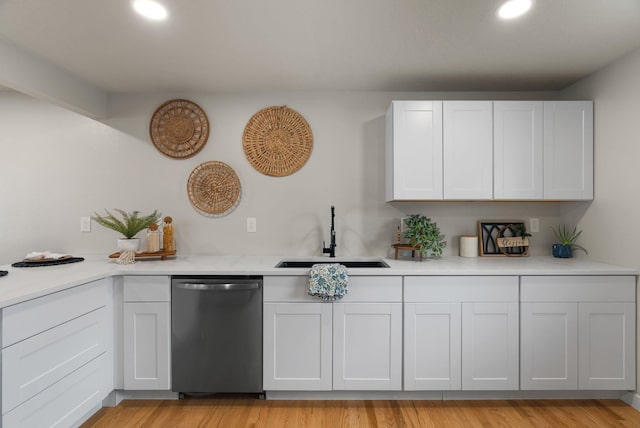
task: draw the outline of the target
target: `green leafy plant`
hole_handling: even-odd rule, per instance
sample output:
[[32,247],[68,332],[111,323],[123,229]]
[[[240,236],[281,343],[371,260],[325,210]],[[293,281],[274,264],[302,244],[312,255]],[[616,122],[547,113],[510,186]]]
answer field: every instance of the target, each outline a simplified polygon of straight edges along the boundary
[[523,239],[532,236],[530,232],[529,234],[524,223],[517,223],[515,224],[511,224],[507,226],[510,230],[511,229],[514,236],[522,237]]
[[403,236],[408,239],[409,243],[421,253],[423,257],[427,257],[430,253],[432,257],[438,258],[442,256],[443,250],[446,246],[445,235],[442,235],[436,223],[429,218],[419,214],[414,214],[404,219],[405,226],[407,226]]
[[131,239],[138,233],[143,230],[148,228],[152,223],[157,223],[160,218],[161,214],[156,210],[151,214],[144,216],[140,216],[140,211],[133,211],[129,213],[120,209],[113,209],[121,215],[122,219],[121,220],[105,209],[107,215],[99,215],[97,212],[92,219],[102,226],[120,233],[127,239]]
[[587,250],[583,247],[575,243],[582,231],[577,231],[577,226],[571,231],[566,228],[566,224],[561,227],[560,226],[556,229],[551,227],[557,242],[562,245],[581,250],[588,254]]

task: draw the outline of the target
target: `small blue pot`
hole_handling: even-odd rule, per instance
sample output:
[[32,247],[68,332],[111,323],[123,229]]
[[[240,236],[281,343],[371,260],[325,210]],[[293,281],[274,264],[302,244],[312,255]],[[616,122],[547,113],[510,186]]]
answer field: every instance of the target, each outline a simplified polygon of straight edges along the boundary
[[567,245],[559,244],[553,244],[552,249],[552,251],[553,257],[560,258],[572,258],[572,247]]

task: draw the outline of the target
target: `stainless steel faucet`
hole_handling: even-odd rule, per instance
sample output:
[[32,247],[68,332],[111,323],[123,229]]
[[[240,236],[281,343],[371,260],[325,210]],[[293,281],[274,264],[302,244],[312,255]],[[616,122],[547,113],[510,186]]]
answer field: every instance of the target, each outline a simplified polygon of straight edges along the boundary
[[335,248],[337,247],[336,242],[336,236],[334,220],[335,220],[335,207],[331,205],[331,242],[329,248],[325,247],[325,241],[323,241],[323,254],[329,253],[329,257],[335,258]]

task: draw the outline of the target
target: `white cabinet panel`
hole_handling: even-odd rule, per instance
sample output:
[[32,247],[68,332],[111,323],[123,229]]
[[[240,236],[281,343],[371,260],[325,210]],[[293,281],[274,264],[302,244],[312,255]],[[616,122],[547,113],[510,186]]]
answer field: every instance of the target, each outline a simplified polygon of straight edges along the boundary
[[537,390],[550,389],[573,390],[578,388],[577,374],[578,348],[578,320],[577,315],[578,303],[525,303],[521,303],[521,390]]
[[593,101],[544,101],[544,200],[593,200]]
[[333,310],[333,390],[401,390],[402,359],[402,303],[335,303]]
[[148,302],[146,303],[125,303],[123,311],[124,322],[123,348],[124,358],[124,386],[126,390],[165,390],[170,389],[170,302]]
[[2,413],[6,413],[21,403],[32,397],[100,355],[107,351],[108,325],[112,320],[105,307],[97,310],[10,346],[2,351]]
[[493,196],[493,181],[492,101],[443,101],[443,124],[444,200],[490,200]]
[[111,278],[106,278],[25,302],[20,304],[7,307],[2,309],[2,344],[3,348],[33,335],[104,306],[111,300]]
[[606,389],[631,390],[635,388],[635,303],[579,303],[579,389]]
[[404,364],[404,390],[461,390],[461,303],[407,303],[404,307],[404,339],[405,343]]
[[519,386],[519,329],[518,302],[511,303],[462,303],[462,390],[517,390]]
[[162,302],[166,302],[170,301],[171,290],[170,287],[170,276],[124,276],[124,283],[123,300],[126,302],[152,302],[157,301]]
[[428,199],[437,200],[443,198],[442,153],[442,101],[393,101],[387,113],[387,136],[386,173],[387,177],[386,196],[386,201],[399,200],[423,200]]
[[332,386],[331,368],[332,364],[332,303],[264,303],[263,374],[263,386],[265,390],[305,390],[316,391],[331,390]]
[[111,371],[108,355],[104,354],[88,363],[6,414],[2,415],[2,426],[6,428],[18,427],[22,428],[61,427],[76,426],[78,421],[90,411],[101,404],[106,395],[111,391],[109,375]]
[[543,200],[543,103],[539,101],[493,101],[493,149],[494,163],[493,167],[494,185],[494,200]]

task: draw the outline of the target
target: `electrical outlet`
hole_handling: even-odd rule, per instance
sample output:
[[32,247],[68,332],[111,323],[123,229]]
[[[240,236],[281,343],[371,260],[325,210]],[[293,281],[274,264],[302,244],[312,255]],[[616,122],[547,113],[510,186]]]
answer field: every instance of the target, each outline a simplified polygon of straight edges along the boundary
[[258,232],[257,231],[257,220],[258,219],[249,217],[246,222],[247,232],[252,233]]
[[91,230],[91,218],[89,217],[81,217],[80,220],[80,231],[83,232],[90,232]]
[[539,232],[539,219],[537,218],[530,218],[529,221],[529,230],[531,233],[535,233]]

